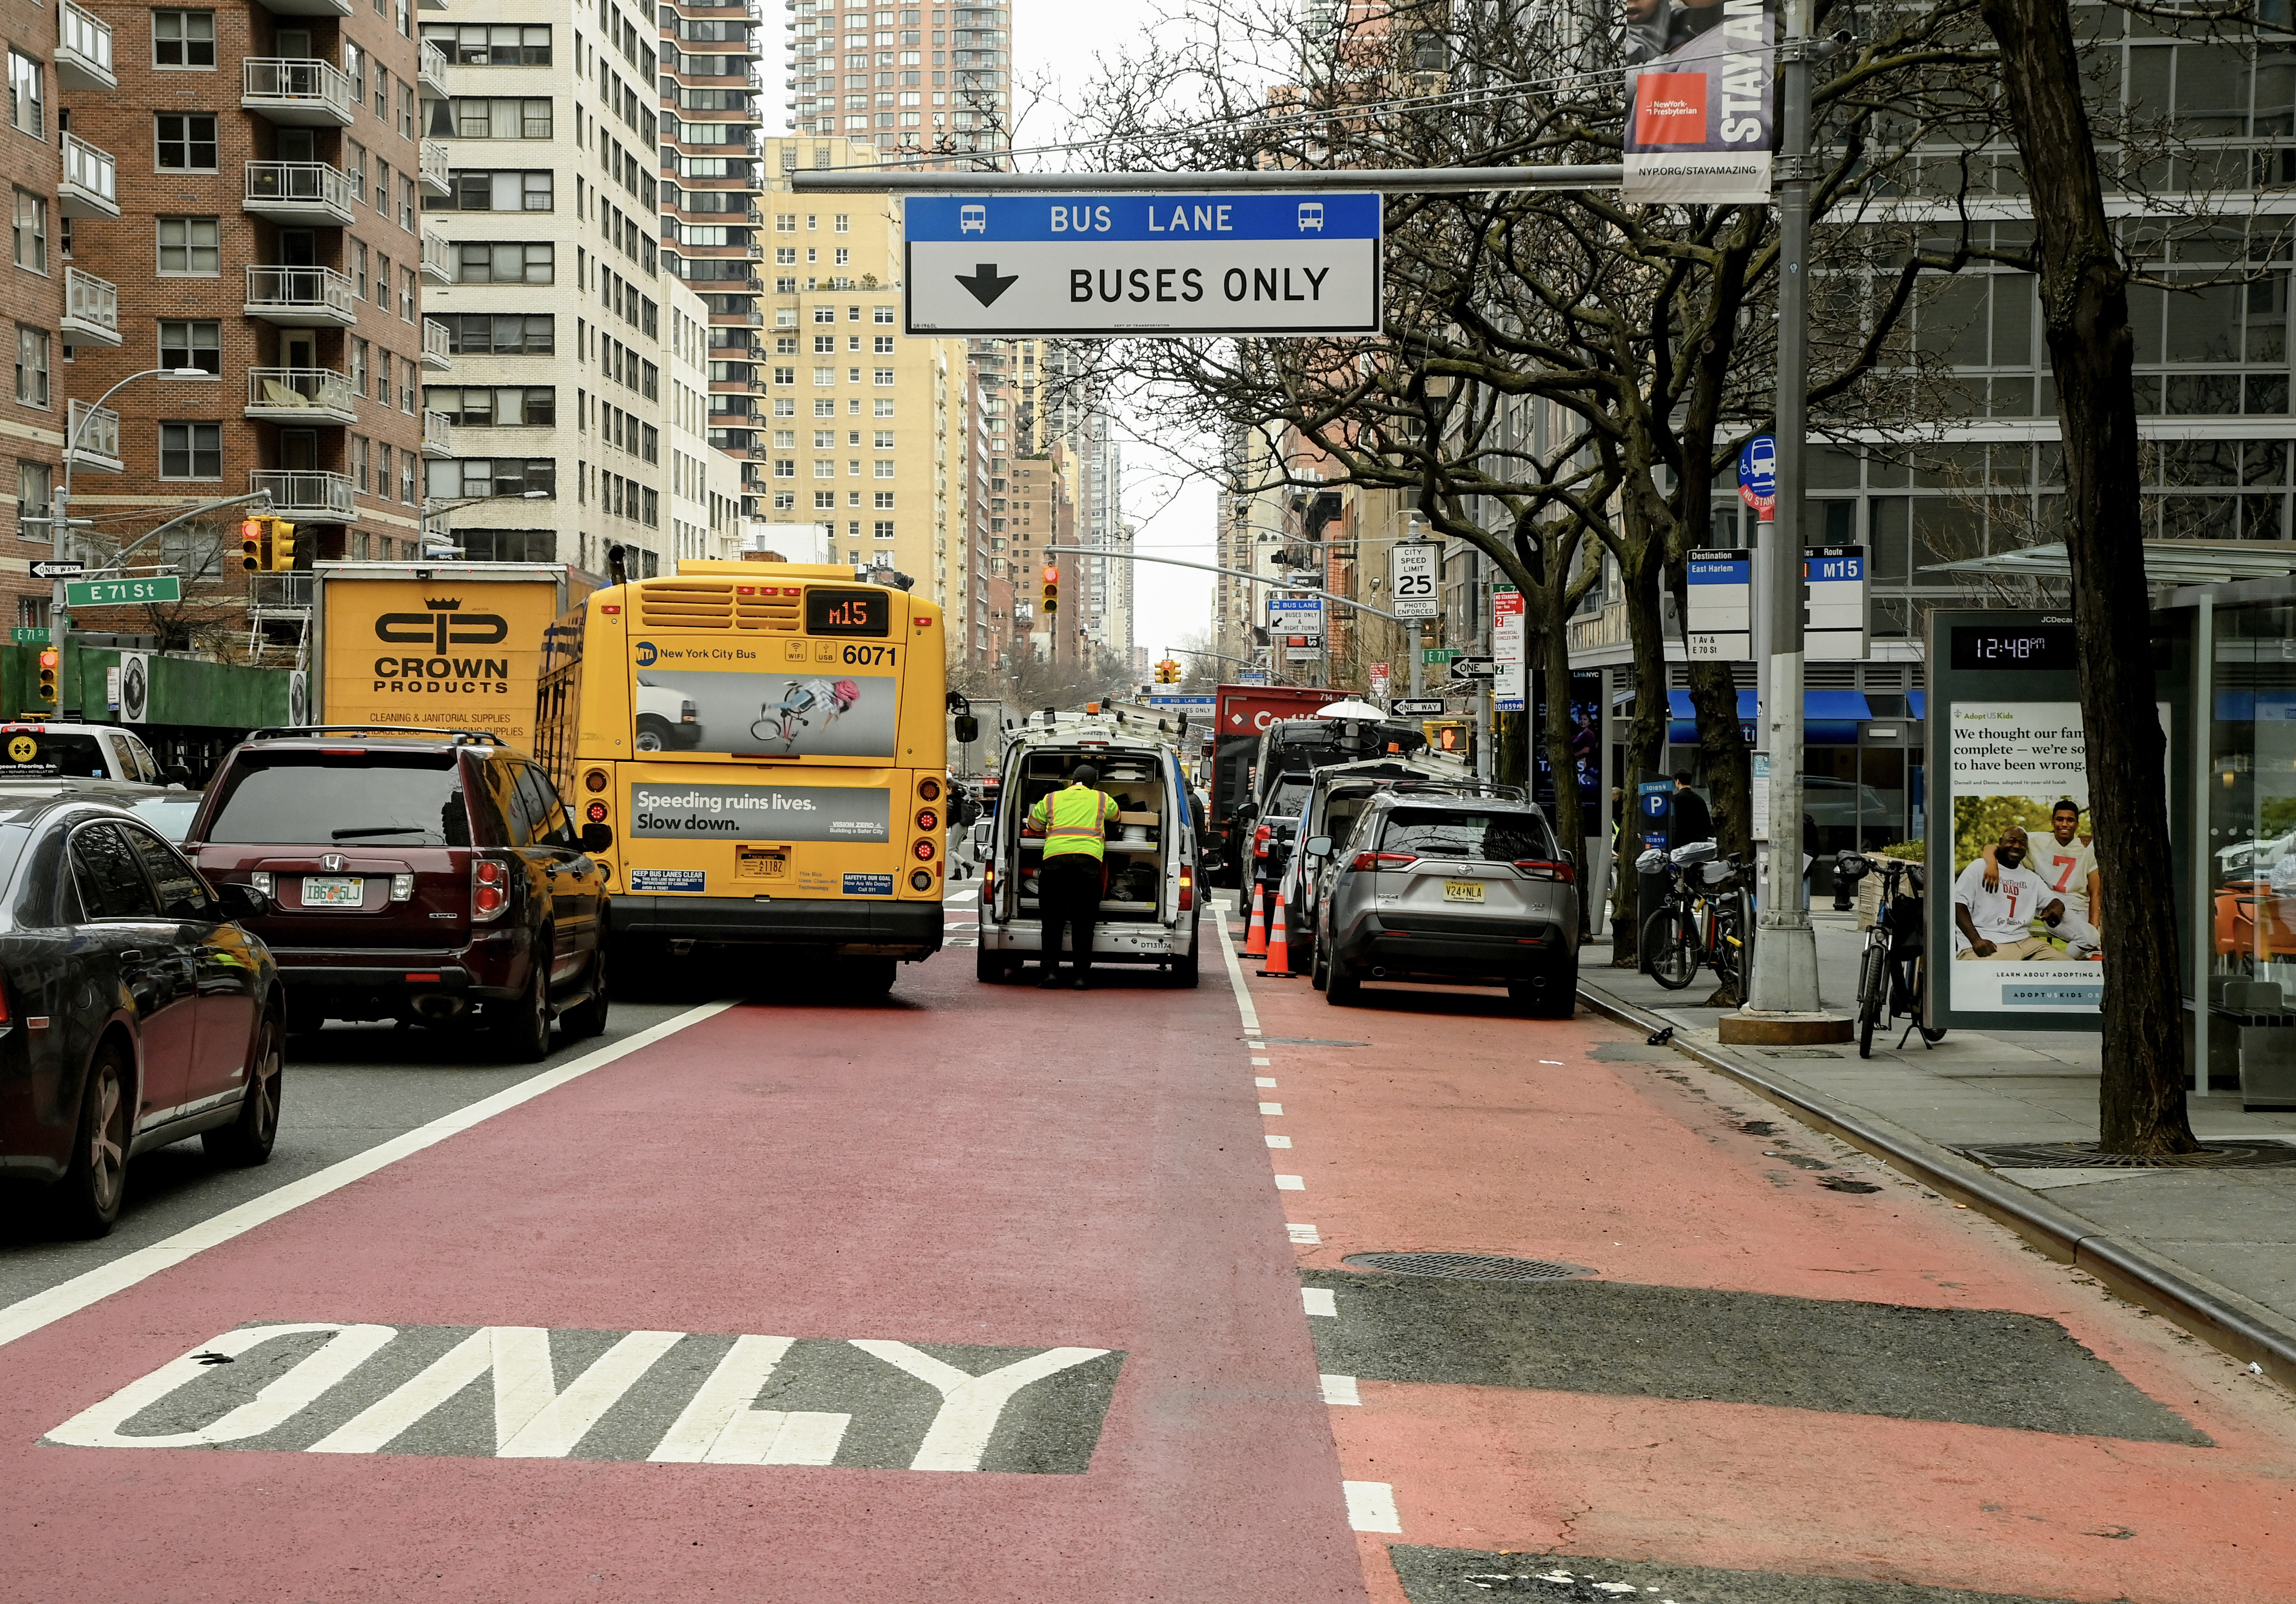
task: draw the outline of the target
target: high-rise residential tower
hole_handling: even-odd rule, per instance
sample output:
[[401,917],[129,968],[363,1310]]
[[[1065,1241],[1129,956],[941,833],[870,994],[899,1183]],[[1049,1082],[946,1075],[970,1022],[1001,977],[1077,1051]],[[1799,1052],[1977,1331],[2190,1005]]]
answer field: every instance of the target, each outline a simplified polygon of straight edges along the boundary
[[1013,56],[1010,7],[1001,4],[886,7],[840,4],[834,0],[789,0],[789,127],[800,132],[868,140],[882,152],[913,152],[964,160],[1011,149]]

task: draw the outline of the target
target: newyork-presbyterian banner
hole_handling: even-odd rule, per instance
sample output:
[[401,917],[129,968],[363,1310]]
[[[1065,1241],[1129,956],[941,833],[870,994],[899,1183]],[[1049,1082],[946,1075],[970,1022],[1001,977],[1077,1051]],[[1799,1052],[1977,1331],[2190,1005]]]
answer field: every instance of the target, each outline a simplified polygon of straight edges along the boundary
[[1628,100],[1625,134],[1623,199],[1631,202],[1706,204],[1767,202],[1771,199],[1776,14],[1763,0],[1625,0]]

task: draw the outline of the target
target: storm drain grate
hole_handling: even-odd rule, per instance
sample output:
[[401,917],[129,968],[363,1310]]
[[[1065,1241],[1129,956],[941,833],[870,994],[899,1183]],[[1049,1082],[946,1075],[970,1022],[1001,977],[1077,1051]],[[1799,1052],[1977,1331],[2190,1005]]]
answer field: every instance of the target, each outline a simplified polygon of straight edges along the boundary
[[2272,1141],[2217,1140],[2193,1153],[2152,1156],[2130,1156],[2102,1152],[2097,1143],[2037,1143],[1964,1147],[1964,1155],[1993,1169],[2054,1168],[2136,1168],[2203,1169],[2296,1165],[2296,1145]]
[[1554,1280],[1593,1275],[1593,1270],[1560,1263],[1489,1254],[1436,1252],[1355,1254],[1343,1259],[1348,1266],[1378,1270],[1398,1274],[1443,1278],[1525,1281]]

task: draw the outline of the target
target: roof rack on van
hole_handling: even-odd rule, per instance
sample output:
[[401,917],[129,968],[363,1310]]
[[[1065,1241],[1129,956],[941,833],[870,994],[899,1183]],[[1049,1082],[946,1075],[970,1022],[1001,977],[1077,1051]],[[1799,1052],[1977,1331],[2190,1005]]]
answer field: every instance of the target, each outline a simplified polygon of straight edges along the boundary
[[356,724],[271,727],[253,730],[247,739],[323,736],[380,735],[388,736],[420,736],[446,738],[458,744],[501,744],[497,737],[489,733],[429,727],[361,723]]
[[1424,791],[1456,795],[1487,796],[1495,799],[1526,802],[1530,801],[1527,789],[1521,786],[1488,781],[1472,777],[1456,779],[1431,778],[1424,779],[1399,779],[1382,782],[1383,787],[1398,793]]

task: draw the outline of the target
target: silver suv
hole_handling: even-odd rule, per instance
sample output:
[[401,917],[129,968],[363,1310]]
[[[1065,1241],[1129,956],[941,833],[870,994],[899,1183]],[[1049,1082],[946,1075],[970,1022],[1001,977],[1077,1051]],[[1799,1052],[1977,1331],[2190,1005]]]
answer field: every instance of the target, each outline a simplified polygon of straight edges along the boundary
[[[1447,984],[1504,984],[1520,1008],[1534,1016],[1568,1018],[1575,1008],[1579,911],[1574,859],[1558,847],[1548,822],[1538,806],[1515,797],[1386,791],[1372,798],[1335,855],[1316,922],[1317,981],[1334,1007],[1356,1004],[1363,980],[1419,979]],[[1322,835],[1306,844],[1310,852],[1332,855],[1335,843]]]

